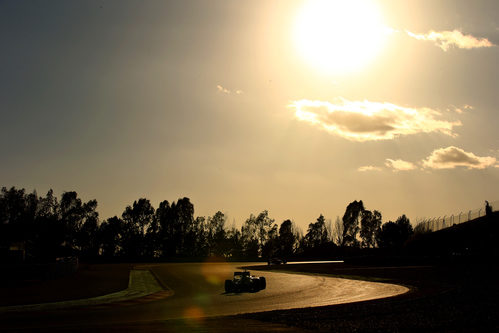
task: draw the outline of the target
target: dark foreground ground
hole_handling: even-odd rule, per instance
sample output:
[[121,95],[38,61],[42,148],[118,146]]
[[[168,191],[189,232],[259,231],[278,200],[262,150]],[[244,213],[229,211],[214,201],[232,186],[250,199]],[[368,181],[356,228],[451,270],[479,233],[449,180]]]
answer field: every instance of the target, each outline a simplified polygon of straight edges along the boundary
[[129,278],[129,272],[132,266],[131,264],[120,264],[100,265],[80,264],[78,271],[74,274],[63,278],[42,280],[44,279],[37,279],[21,281],[2,281],[0,284],[0,306],[20,305],[44,303],[86,298],[112,293],[128,288]]
[[387,299],[332,306],[249,314],[240,317],[284,324],[302,328],[332,332],[499,332],[499,277],[497,263],[474,263],[468,262],[427,266],[376,267],[354,266],[343,264],[285,265],[271,267],[275,270],[324,274],[348,278],[355,278],[406,285],[411,287],[411,292]]
[[[190,321],[170,320],[122,325],[100,326],[96,324],[91,331],[136,332],[261,332],[265,331],[282,332],[318,331],[331,332],[499,332],[499,289],[498,285],[499,275],[496,263],[476,263],[469,261],[459,263],[410,266],[375,266],[339,264],[292,264],[277,266],[250,267],[253,269],[267,269],[316,274],[401,284],[411,287],[411,291],[406,294],[386,299],[331,306],[266,312],[227,317],[207,318],[200,318]],[[125,288],[128,281],[128,271],[132,265],[84,265],[75,276],[51,281],[32,281],[27,284],[0,287],[2,303],[14,304],[38,302],[44,300],[70,299],[84,295],[110,292]],[[86,331],[90,326],[80,330],[76,328],[71,331]]]

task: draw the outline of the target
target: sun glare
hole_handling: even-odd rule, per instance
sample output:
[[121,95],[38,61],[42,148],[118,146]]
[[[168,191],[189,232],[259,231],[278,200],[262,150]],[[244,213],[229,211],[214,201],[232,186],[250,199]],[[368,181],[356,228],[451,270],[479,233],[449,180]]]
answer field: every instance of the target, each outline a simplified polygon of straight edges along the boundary
[[355,72],[360,70],[376,56],[382,47],[385,37],[389,30],[383,26],[380,13],[375,3],[369,0],[316,0],[307,2],[300,11],[297,18],[294,31],[294,40],[299,53],[313,66],[319,70],[329,74]]

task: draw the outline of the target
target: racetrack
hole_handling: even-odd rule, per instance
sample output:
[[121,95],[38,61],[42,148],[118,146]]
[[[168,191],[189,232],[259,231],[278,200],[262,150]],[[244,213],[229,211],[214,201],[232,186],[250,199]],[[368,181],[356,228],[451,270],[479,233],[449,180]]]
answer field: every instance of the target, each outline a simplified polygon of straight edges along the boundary
[[224,293],[224,280],[230,278],[235,270],[242,266],[255,265],[250,263],[205,263],[203,264],[164,264],[150,267],[164,284],[174,290],[175,294],[162,303],[163,314],[169,318],[177,318],[193,316],[209,316],[230,315],[243,313],[318,306],[345,303],[393,296],[409,291],[406,287],[391,284],[334,278],[314,275],[305,275],[256,271],[252,271],[252,275],[263,276],[267,279],[267,289],[253,293]]
[[409,291],[406,287],[390,284],[341,279],[314,275],[305,275],[270,272],[252,271],[254,275],[267,277],[267,289],[253,293],[225,293],[223,285],[225,280],[231,278],[233,272],[243,265],[258,265],[258,263],[175,263],[136,265],[136,269],[150,269],[162,285],[172,290],[174,295],[158,299],[149,298],[112,304],[34,312],[0,314],[0,329],[11,330],[42,328],[58,329],[71,328],[94,328],[100,325],[124,325],[176,319],[191,319],[212,316],[221,316],[264,311],[318,306],[368,300],[393,296]]

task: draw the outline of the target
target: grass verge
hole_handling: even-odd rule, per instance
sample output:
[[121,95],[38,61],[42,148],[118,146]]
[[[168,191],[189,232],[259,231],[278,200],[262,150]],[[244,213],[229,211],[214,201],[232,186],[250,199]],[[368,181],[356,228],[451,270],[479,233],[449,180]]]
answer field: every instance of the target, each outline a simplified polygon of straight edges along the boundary
[[122,290],[128,288],[129,274],[132,264],[80,264],[78,271],[73,275],[57,279],[49,280],[37,280],[15,281],[4,282],[0,289],[0,306],[23,305],[62,301],[94,297]]

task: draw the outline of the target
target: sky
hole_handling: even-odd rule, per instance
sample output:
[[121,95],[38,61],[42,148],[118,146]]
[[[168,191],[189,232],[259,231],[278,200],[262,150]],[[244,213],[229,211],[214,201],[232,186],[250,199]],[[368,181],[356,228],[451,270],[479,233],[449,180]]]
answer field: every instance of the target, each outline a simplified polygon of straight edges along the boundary
[[59,197],[64,191],[76,191],[83,200],[97,199],[101,219],[121,214],[126,206],[145,196],[157,208],[160,201],[189,197],[195,206],[195,216],[210,216],[221,210],[238,226],[251,215],[266,210],[279,223],[288,218],[304,229],[321,214],[334,221],[352,200],[363,200],[366,209],[382,211],[384,223],[406,213],[413,223],[419,218],[454,214],[483,206],[485,200],[499,201],[499,2],[494,0],[332,1],[253,0],[115,1],[0,1],[0,186],[23,188],[44,195],[51,187]]

